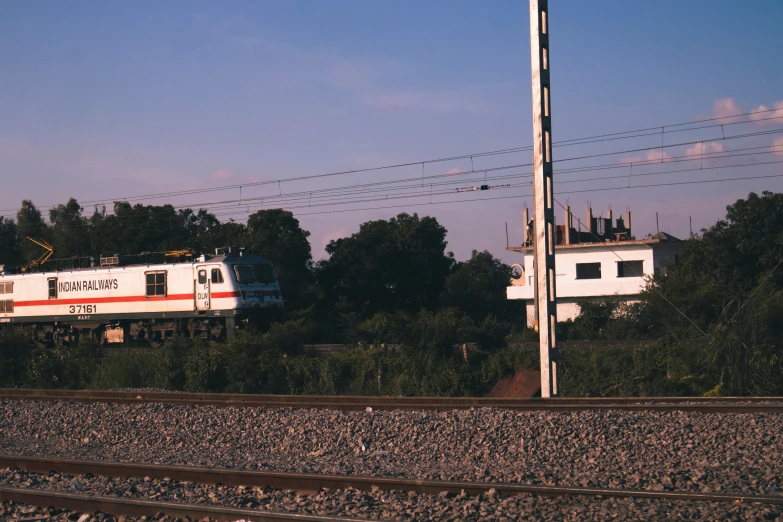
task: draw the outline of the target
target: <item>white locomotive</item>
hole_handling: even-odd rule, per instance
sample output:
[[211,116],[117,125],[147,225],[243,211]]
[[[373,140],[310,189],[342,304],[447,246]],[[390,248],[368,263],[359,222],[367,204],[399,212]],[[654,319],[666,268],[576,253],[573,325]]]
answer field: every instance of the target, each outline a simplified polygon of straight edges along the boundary
[[168,338],[178,335],[216,340],[233,336],[240,321],[246,319],[254,309],[281,308],[283,301],[273,265],[267,260],[240,250],[218,249],[215,256],[184,257],[177,253],[175,262],[123,264],[118,256],[101,259],[99,266],[61,270],[18,273],[0,268],[0,325],[17,325],[30,331],[34,341],[40,344],[73,343],[83,336],[110,343],[121,343],[127,340],[147,341],[154,346]]

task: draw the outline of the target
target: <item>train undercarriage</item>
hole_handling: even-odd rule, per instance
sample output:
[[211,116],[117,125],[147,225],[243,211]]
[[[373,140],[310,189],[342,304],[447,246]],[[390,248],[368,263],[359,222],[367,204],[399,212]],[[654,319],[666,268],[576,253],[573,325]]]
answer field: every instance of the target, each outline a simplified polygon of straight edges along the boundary
[[128,320],[122,320],[110,323],[88,322],[69,324],[46,323],[40,324],[20,324],[15,326],[26,334],[38,347],[67,346],[76,345],[80,339],[89,339],[104,345],[118,346],[136,344],[145,344],[152,347],[157,347],[168,340],[178,337],[189,338],[199,338],[210,344],[215,344],[230,338],[236,334],[237,322],[236,318],[191,318]]

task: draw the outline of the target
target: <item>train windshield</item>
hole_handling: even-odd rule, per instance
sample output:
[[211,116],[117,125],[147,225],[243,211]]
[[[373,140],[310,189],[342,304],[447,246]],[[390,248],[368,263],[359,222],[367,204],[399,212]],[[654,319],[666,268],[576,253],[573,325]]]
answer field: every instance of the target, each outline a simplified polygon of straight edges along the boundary
[[236,264],[233,267],[238,283],[243,284],[259,283],[268,284],[275,282],[276,280],[275,274],[272,265],[268,264]]

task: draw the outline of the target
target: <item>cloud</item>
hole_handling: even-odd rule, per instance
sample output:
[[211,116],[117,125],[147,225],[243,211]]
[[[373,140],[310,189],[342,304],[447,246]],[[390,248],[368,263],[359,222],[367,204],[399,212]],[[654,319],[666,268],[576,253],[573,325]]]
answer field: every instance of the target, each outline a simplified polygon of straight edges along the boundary
[[413,110],[425,112],[448,114],[467,113],[480,113],[485,111],[486,107],[484,101],[476,97],[471,92],[456,90],[408,91],[399,90],[382,92],[363,96],[361,101],[363,105],[387,112],[403,110]]
[[728,122],[729,120],[736,116],[743,113],[743,111],[733,98],[722,98],[715,101],[713,105],[713,118],[726,118]]
[[452,168],[448,170],[443,173],[448,176],[461,174],[468,171],[458,168]]
[[721,118],[720,123],[729,123],[737,121],[747,121],[738,115],[749,113],[750,120],[760,125],[774,125],[783,123],[783,100],[774,102],[771,107],[762,104],[755,108],[745,111],[732,97],[717,99],[713,105],[713,118]]
[[767,106],[763,105],[751,110],[750,119],[761,125],[775,125],[783,123],[783,100],[774,102],[771,109]]
[[696,156],[701,157],[702,155],[723,153],[726,150],[722,144],[714,142],[700,142],[702,143],[697,143],[690,147],[685,150],[685,156]]
[[231,171],[227,169],[220,169],[211,173],[209,177],[211,181],[220,183],[232,181],[237,179],[237,176]]
[[671,160],[671,155],[658,149],[647,151],[646,156],[638,156],[622,158],[619,163],[626,165],[641,163],[666,162]]
[[775,154],[779,155],[779,156],[783,157],[783,136],[775,139],[772,146],[776,148]]

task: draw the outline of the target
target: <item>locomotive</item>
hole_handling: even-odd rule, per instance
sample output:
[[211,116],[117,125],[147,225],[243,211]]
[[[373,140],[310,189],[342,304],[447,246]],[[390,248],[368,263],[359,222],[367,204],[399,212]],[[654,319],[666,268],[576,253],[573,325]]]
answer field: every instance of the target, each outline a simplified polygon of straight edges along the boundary
[[135,257],[135,263],[124,256],[100,257],[99,266],[90,258],[89,266],[83,268],[78,261],[69,268],[61,268],[51,261],[36,266],[36,271],[0,267],[0,326],[17,326],[29,332],[33,341],[42,346],[54,344],[73,344],[84,336],[105,343],[124,343],[131,340],[145,342],[155,347],[167,339],[179,335],[215,341],[233,337],[240,326],[259,313],[284,306],[273,264],[267,260],[239,249],[216,249],[215,255],[196,255],[189,251],[162,253],[160,262],[151,262],[152,255],[146,252]]

